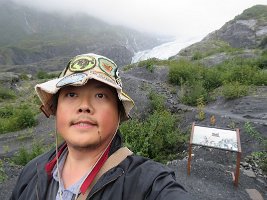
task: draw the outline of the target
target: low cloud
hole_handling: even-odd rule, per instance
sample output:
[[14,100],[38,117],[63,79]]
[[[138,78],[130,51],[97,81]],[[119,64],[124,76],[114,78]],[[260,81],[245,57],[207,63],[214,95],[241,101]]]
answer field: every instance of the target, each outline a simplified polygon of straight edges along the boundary
[[267,4],[266,0],[223,0],[189,0],[185,1],[165,0],[99,0],[18,0],[12,0],[18,3],[47,11],[55,11],[67,13],[72,13],[83,12],[101,19],[112,24],[121,25],[136,29],[140,31],[151,32],[162,34],[174,35],[182,38],[203,37],[209,33],[220,28],[223,24],[232,19],[237,15],[242,13],[243,10],[257,4]]

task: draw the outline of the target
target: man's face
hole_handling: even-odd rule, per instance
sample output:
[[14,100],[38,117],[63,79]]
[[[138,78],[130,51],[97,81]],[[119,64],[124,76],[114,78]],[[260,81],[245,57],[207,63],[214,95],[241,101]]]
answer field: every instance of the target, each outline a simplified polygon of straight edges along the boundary
[[94,80],[89,80],[87,84],[83,86],[68,86],[61,89],[59,94],[58,103],[56,114],[56,122],[57,130],[70,147],[81,150],[101,148],[107,146],[112,137],[115,132],[119,122],[119,115],[117,99],[117,94],[113,88],[101,82]]

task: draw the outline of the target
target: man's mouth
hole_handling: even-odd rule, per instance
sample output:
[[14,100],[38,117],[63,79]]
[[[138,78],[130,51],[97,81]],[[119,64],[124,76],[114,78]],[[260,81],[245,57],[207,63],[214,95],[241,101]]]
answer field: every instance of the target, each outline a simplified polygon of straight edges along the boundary
[[91,121],[85,120],[81,120],[77,121],[71,122],[71,126],[77,127],[86,128],[92,127],[98,125],[96,123]]

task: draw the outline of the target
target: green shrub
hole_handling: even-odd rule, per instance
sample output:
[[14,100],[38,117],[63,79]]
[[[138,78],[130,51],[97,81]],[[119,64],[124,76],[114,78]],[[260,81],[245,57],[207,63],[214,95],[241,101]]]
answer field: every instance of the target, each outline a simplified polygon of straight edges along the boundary
[[124,137],[125,143],[129,148],[133,150],[136,154],[151,158],[157,161],[164,162],[174,159],[177,155],[179,148],[181,148],[187,139],[186,135],[182,134],[176,126],[176,117],[169,112],[165,110],[166,111],[156,111],[145,120],[146,121],[132,120],[128,121],[121,125],[120,129]]
[[3,100],[14,99],[16,96],[14,92],[12,90],[8,89],[7,89],[0,87],[0,101]]
[[223,85],[222,92],[223,96],[227,99],[233,99],[238,98],[244,96],[246,96],[248,93],[250,87],[246,85],[243,85],[238,82],[229,82],[231,83],[227,83]]
[[37,143],[33,143],[31,150],[28,150],[24,147],[20,148],[18,152],[16,153],[12,159],[15,164],[20,165],[25,165],[31,160],[41,154],[45,152],[45,149],[41,144]]
[[265,151],[261,151],[259,152],[253,152],[251,155],[255,163],[256,162],[258,164],[263,171],[263,172],[267,173],[267,152]]
[[207,91],[211,91],[221,86],[223,83],[221,72],[216,68],[206,68],[203,74],[203,86]]
[[263,135],[255,129],[250,122],[246,122],[244,126],[245,132],[246,133],[249,135],[254,139],[258,141],[263,147],[267,149],[267,139],[265,139],[261,136]]
[[164,106],[165,98],[163,96],[159,95],[154,92],[150,92],[149,97],[152,110],[161,110],[161,111],[165,109],[165,104]]
[[203,98],[203,102],[208,102],[209,100],[209,98],[207,90],[203,87],[203,83],[200,81],[195,81],[192,85],[188,85],[183,89],[185,90],[183,96],[181,98],[182,103],[193,106],[196,106],[197,104],[197,99],[201,98],[201,97]]
[[202,52],[195,52],[192,57],[192,60],[199,60],[204,57],[201,53]]
[[35,115],[32,109],[29,105],[22,105],[18,107],[5,106],[7,107],[0,108],[0,117],[1,115],[0,122],[0,134],[15,131],[20,130],[22,129],[31,127],[37,124],[37,120],[35,119]]
[[33,126],[36,125],[36,120],[33,112],[29,107],[25,106],[21,106],[19,110],[17,110],[15,118],[18,130],[19,129],[28,128]]
[[169,78],[170,83],[177,85],[181,85],[183,82],[187,82],[190,83],[196,80],[198,80],[202,79],[203,69],[203,68],[189,61],[183,60],[178,60],[180,61],[172,62],[170,63]]
[[156,64],[157,63],[157,59],[155,58],[149,58],[149,59],[142,61],[141,61],[138,63],[138,67],[144,67],[151,72],[153,72],[154,68],[154,67]]
[[1,183],[7,179],[7,176],[5,170],[4,169],[3,162],[0,158],[0,183]]
[[252,66],[252,67],[248,65],[238,65],[240,66],[235,66],[228,69],[228,73],[226,72],[225,74],[224,81],[229,82],[238,82],[244,84],[253,84],[253,78],[257,72],[258,70],[257,68]]
[[40,79],[50,79],[54,78],[58,76],[57,74],[49,73],[48,73],[44,71],[38,71],[37,74],[37,78]]
[[30,79],[26,73],[23,73],[19,75],[19,78],[22,80],[29,80]]
[[267,85],[267,71],[266,71],[260,70],[262,71],[257,71],[253,77],[251,77],[252,79],[253,84],[259,86]]
[[153,109],[153,113],[148,116],[145,120],[130,120],[121,124],[120,129],[124,137],[125,145],[127,146],[137,154],[153,159],[157,161],[164,162],[174,159],[177,155],[179,149],[183,146],[184,142],[188,140],[188,136],[180,132],[176,125],[177,121],[177,117],[169,112],[164,106],[164,97],[151,92],[150,95],[151,105]]

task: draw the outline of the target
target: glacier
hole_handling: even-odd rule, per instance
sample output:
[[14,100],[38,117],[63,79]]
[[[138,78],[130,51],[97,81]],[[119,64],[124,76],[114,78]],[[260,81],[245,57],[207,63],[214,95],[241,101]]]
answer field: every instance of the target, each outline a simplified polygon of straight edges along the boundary
[[142,51],[136,52],[132,58],[132,59],[131,63],[135,63],[140,61],[149,59],[150,58],[157,58],[163,60],[167,59],[179,53],[180,50],[192,44],[201,40],[200,36],[196,38],[184,39],[185,40],[179,39],[175,39],[175,40],[170,42],[164,43],[151,49],[146,50]]

